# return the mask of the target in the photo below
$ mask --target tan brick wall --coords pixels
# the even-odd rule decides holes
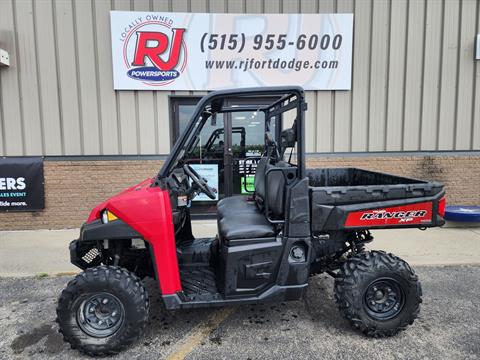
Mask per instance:
[[[122,190],[156,174],[164,161],[152,160],[134,161],[45,161],[44,165],[45,187],[45,208],[42,212],[12,213],[0,213],[0,230],[52,229],[71,228],[79,227],[87,218],[91,209],[96,205]]]
[[[97,204],[125,188],[155,175],[164,161],[158,160],[123,160],[121,161],[45,161],[45,210],[37,213],[0,213],[0,230],[54,229],[79,227],[86,219],[91,209]],[[398,156],[365,156],[327,157],[320,155],[310,155],[307,159],[307,167],[357,167],[423,179],[442,181],[446,187],[448,204],[480,204],[480,156]]]

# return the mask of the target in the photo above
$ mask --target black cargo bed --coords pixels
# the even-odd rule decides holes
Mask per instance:
[[[306,174],[309,179],[309,183],[311,194],[312,204],[333,205],[354,204],[358,203],[402,199],[419,198],[432,196],[441,192],[443,188],[443,184],[436,182],[430,182],[388,174],[355,168],[323,168],[319,169],[307,169]]]

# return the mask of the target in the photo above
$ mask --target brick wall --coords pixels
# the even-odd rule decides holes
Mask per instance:
[[[152,160],[135,161],[45,161],[44,165],[45,187],[45,208],[42,212],[12,213],[0,213],[0,230],[52,229],[71,228],[79,227],[87,218],[91,209],[97,204],[126,188],[156,174],[164,161]]]
[[[158,160],[141,160],[115,161],[46,161],[44,170],[45,174],[45,210],[37,213],[0,213],[0,230],[54,229],[79,227],[86,219],[91,209],[97,204],[125,188],[155,175],[164,161]],[[437,180],[445,183],[447,194],[447,203],[452,204],[480,204],[480,156],[399,156],[365,156],[327,157],[320,155],[310,155],[307,159],[307,167],[357,167],[422,179]]]

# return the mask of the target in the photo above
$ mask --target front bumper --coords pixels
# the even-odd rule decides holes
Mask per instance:
[[[91,222],[83,224],[80,230],[80,235],[79,239],[74,240],[69,244],[70,258],[72,264],[84,270],[85,269],[91,267],[101,265],[101,252],[99,246],[99,241],[110,240],[130,239],[137,238],[142,238],[142,235],[137,232],[120,219],[104,224],[98,219]]]
[[[97,242],[84,242],[79,240],[81,239],[76,239],[71,242],[69,246],[70,256],[70,260],[72,264],[84,270],[90,267],[97,266],[101,264],[101,254],[97,247]]]

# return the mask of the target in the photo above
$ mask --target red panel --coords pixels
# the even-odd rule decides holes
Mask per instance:
[[[97,206],[92,212],[89,218],[98,218],[99,214],[103,209],[107,209],[142,235],[145,240],[149,242],[153,249],[158,278],[162,294],[172,294],[181,291],[181,286],[179,274],[171,206],[169,192],[158,187],[149,187],[154,180],[148,179],[139,184],[132,187],[111,198],[105,202]]]
[[[411,204],[402,206],[364,210],[349,213],[344,227],[369,227],[395,225],[396,226],[429,223],[432,221],[432,202],[425,202],[421,203]]]
[[[443,218],[445,217],[446,203],[446,198],[444,197],[439,201],[438,208],[438,214]]]
[[[96,206],[91,211],[87,220],[87,223],[89,223],[100,218],[101,214],[101,213],[105,208],[106,210],[108,200],[106,201],[101,203]],[[111,198],[112,199],[122,194],[142,187],[146,187],[150,186],[153,182],[154,181],[151,177],[139,183],[124,190],[118,194]]]

